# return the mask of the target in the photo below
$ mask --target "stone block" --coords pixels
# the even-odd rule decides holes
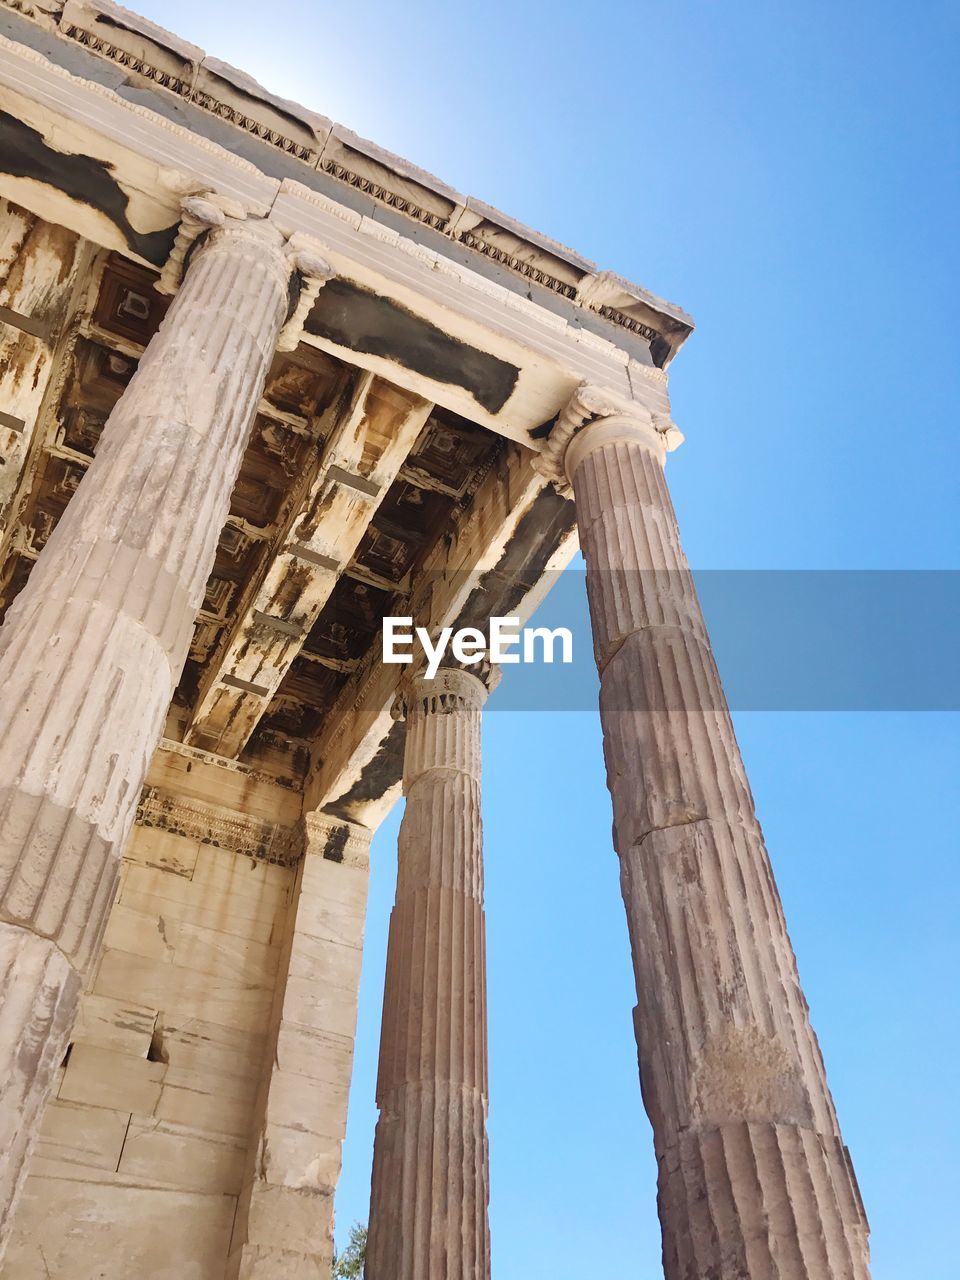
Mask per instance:
[[[164,1012],[168,1009],[176,1010],[179,1015],[251,1030],[264,1026],[268,1022],[272,1001],[272,984],[238,982],[173,966],[159,965],[121,951],[104,951],[95,987],[97,993],[124,999],[136,993]]]
[[[249,122],[245,127],[257,137],[282,140],[282,149],[312,166],[316,164],[331,129],[330,121],[300,105],[272,94],[246,73],[210,56],[203,58],[198,69],[194,97],[202,106],[224,119]]]
[[[202,845],[193,876],[193,883],[202,889],[204,894],[244,895],[263,901],[287,902],[294,875],[289,868],[278,866],[225,849]]]
[[[173,959],[176,965],[196,972],[225,977],[244,982],[267,982],[272,985],[276,973],[279,947],[245,939],[237,935],[184,922],[179,925]]]
[[[69,1103],[53,1099],[48,1106],[44,1115],[36,1151],[37,1156],[44,1159],[116,1171],[130,1119],[129,1113],[101,1107]]]
[[[184,799],[195,799],[206,805],[215,796],[218,808],[285,825],[293,825],[300,816],[300,798],[297,791],[274,784],[259,775],[219,758],[203,757],[178,743],[165,741],[154,756],[147,777],[147,783]]]
[[[349,991],[358,992],[362,959],[362,952],[359,946],[351,946],[313,937],[303,933],[296,933],[290,959],[289,972],[295,976],[307,978]]]
[[[128,863],[141,866],[190,879],[194,872],[201,846],[198,840],[155,828],[135,826],[124,852],[124,860]]]
[[[349,1081],[354,1049],[352,1038],[320,1029],[298,1025],[290,1021],[284,1021],[279,1028],[276,1049],[277,1066],[284,1071],[331,1084],[342,1084]]]
[[[158,1118],[194,1128],[221,1134],[247,1135],[252,1127],[259,1072],[253,1070],[245,1076],[229,1074],[210,1068],[189,1068],[170,1061],[156,1112]]]
[[[163,1032],[163,1048],[168,1060],[168,1079],[172,1082],[182,1083],[178,1070],[208,1072],[224,1083],[230,1076],[246,1080],[259,1076],[265,1047],[265,1035],[258,1031],[244,1030],[187,1016],[176,1008],[164,1015]]]
[[[249,1070],[244,1074],[223,1071],[214,1066],[186,1066],[179,1062],[174,1054],[168,1063],[164,1084],[168,1086],[200,1093],[216,1094],[245,1102],[252,1106],[259,1084],[259,1063],[252,1063]]]
[[[329,1280],[332,1261],[332,1250],[325,1253],[296,1253],[283,1249],[247,1244],[242,1249],[237,1276],[239,1280],[276,1280],[279,1276],[286,1280]]]
[[[333,1195],[332,1191],[321,1191],[315,1188],[295,1188],[258,1183],[251,1199],[248,1222],[248,1239],[263,1243],[285,1246],[287,1251],[296,1254],[310,1254],[322,1248],[325,1255],[332,1252]]]
[[[266,1118],[268,1124],[297,1129],[326,1137],[342,1139],[345,1133],[347,1105],[347,1089],[324,1082],[317,1082],[303,1076],[276,1069],[271,1076]]]
[[[260,1163],[263,1181],[276,1186],[307,1187],[333,1191],[341,1166],[341,1139],[306,1132],[300,1128],[269,1124],[264,1129],[264,1140]]]
[[[120,1000],[88,992],[82,999],[78,1016],[71,1037],[74,1042],[88,1042],[103,1048],[114,1049],[134,1057],[146,1058],[153,1034],[157,1016],[157,1009],[129,1001]]]
[[[317,976],[305,977],[292,975],[287,978],[283,1004],[283,1018],[303,1026],[324,1030],[347,1037],[352,1037],[355,1033],[357,1013],[357,991],[343,988],[325,986]]]
[[[66,0],[61,20],[66,29],[74,29],[87,34],[90,38],[122,51],[129,59],[142,65],[145,74],[177,93],[187,93],[192,86],[204,55],[202,50],[188,43],[154,23],[107,0]]]
[[[136,955],[161,963],[171,963],[180,922],[168,917],[162,910],[147,912],[132,909],[123,903],[118,903],[112,908],[104,938],[104,946]]]
[[[28,1180],[3,1270],[4,1280],[143,1280],[221,1280],[235,1209],[235,1197],[216,1194],[195,1194],[35,1176]]]
[[[135,1115],[131,1120],[118,1169],[121,1178],[128,1174],[193,1191],[235,1194],[240,1191],[246,1144],[231,1136],[202,1131],[168,1121],[146,1119]]]
[[[152,1062],[117,1051],[87,1043],[74,1043],[58,1095],[63,1102],[75,1102],[146,1116],[152,1115],[159,1099],[166,1066],[159,1062]]]
[[[287,910],[286,906],[271,906],[258,913],[243,909],[233,910],[229,904],[220,903],[212,905],[199,895],[187,896],[179,900],[139,891],[136,880],[131,888],[125,881],[120,893],[120,905],[148,916],[162,918],[168,931],[172,925],[184,921],[264,943],[278,942],[282,937]]]
[[[215,1134],[244,1137],[250,1132],[253,1122],[253,1103],[243,1099],[164,1084],[156,1111],[157,1119]]]
[[[370,873],[366,867],[353,867],[318,856],[309,856],[303,866],[300,889],[302,899],[314,896],[328,902],[338,902],[353,908],[362,914],[365,907]]]
[[[347,946],[357,946],[362,937],[365,920],[364,905],[352,902],[348,903],[311,894],[301,896],[297,908],[295,929],[297,933]]]
[[[159,907],[158,914],[172,914],[175,919],[188,920],[227,932],[243,932],[246,926],[236,929],[237,922],[266,921],[272,925],[277,918],[283,919],[286,912],[286,892],[282,885],[257,880],[260,892],[252,893],[247,891],[251,886],[245,884],[241,890],[228,874],[189,881],[151,868],[129,866],[120,895],[120,902],[133,907],[132,895],[149,895],[172,905],[167,908]],[[193,912],[208,913],[204,919]]]

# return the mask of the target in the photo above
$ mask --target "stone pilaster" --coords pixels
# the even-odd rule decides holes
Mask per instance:
[[[234,1229],[228,1276],[246,1280],[276,1280],[280,1277],[329,1277],[332,1259],[335,1191],[340,1171],[342,1142],[345,1135],[358,1003],[369,867],[370,830],[315,812],[304,817],[304,850],[295,881],[280,968],[247,1170]]]
[[[480,720],[486,689],[480,679],[464,671],[442,670],[434,680],[416,679],[405,699],[407,727],[404,767],[405,810],[399,838],[397,895],[390,926],[377,1099],[380,1115],[376,1132],[366,1273],[368,1280],[487,1280],[491,1272],[488,1218],[487,1075],[482,844],[480,816]]]
[[[842,1141],[758,821],[666,487],[663,461],[671,440],[672,425],[604,404],[602,395],[583,388],[562,420],[561,462],[574,487],[598,666],[606,763],[638,994],[635,1022],[643,1096],[654,1129],[666,1280],[864,1280],[868,1275],[867,1226],[849,1158]]]
[[[82,981],[95,959],[115,891],[119,858],[183,662],[264,379],[288,311],[291,272],[301,269],[272,224],[226,216],[216,204],[194,198],[185,203],[185,220],[197,232],[180,291],[104,430],[96,455],[0,632],[0,1211],[0,1234],[4,1233],[55,1068],[62,1054]]]

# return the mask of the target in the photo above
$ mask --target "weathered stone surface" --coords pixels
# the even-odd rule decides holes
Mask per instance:
[[[58,1094],[62,1101],[72,1101],[149,1115],[153,1113],[160,1096],[162,1082],[166,1069],[165,1064],[85,1043],[79,1042],[73,1046]]]
[[[33,1182],[25,1193],[14,1236],[4,1264],[4,1280],[129,1280],[136,1275],[158,1280],[220,1280],[236,1199],[230,1195],[190,1193],[162,1188],[120,1186],[101,1181],[73,1181],[63,1177],[48,1180],[52,1188]]]
[[[0,1203],[7,1205],[7,1215],[15,1201],[25,1163],[38,1135],[45,1098],[65,1051],[80,989],[79,977],[53,943],[6,922],[0,922],[0,1149],[4,1160],[0,1164]]]
[[[338,404],[334,424],[310,484],[302,491],[297,509],[268,572],[240,618],[218,663],[212,668],[196,705],[186,741],[231,758],[242,749],[297,655],[337,583],[340,569],[351,561],[376,510],[381,505],[426,420],[432,405],[369,374],[359,377],[354,393],[345,404]],[[241,685],[222,683],[224,674]]]
[[[405,698],[407,721],[404,778],[406,805],[399,839],[397,896],[390,923],[377,1101],[380,1112],[376,1133],[366,1273],[370,1280],[485,1280],[490,1275],[488,1154],[486,1133],[487,1081],[482,842],[480,815],[480,717],[487,690],[475,675],[445,669],[433,680],[417,679]]]
[[[124,851],[124,857],[128,862],[148,868],[164,871],[170,871],[191,879],[196,867],[200,841],[166,831],[143,826],[136,841],[130,841]]]
[[[145,1058],[149,1051],[158,1015],[157,1009],[127,1001],[117,1000],[88,991],[81,1002],[79,1013],[71,1034],[72,1042],[90,1042],[105,1048],[117,1049],[131,1056]]]
[[[40,1159],[114,1171],[118,1166],[131,1118],[130,1112],[97,1106],[80,1105],[53,1099],[46,1110],[36,1151]]]
[[[220,887],[246,875],[238,894],[249,903],[259,894],[274,904],[283,902],[293,874],[289,870],[234,857],[230,851],[202,845],[191,877],[171,866],[147,871],[161,895],[166,881],[176,888],[181,916],[175,921],[117,906],[113,913],[124,920],[124,943],[136,948],[139,934],[165,939],[161,948],[112,949],[82,1000],[66,1066],[60,1075],[60,1096],[48,1107],[38,1147],[30,1163],[25,1206],[16,1221],[29,1224],[44,1211],[53,1228],[78,1244],[74,1262],[63,1256],[61,1275],[67,1280],[88,1260],[98,1260],[105,1275],[124,1276],[129,1257],[144,1259],[142,1275],[162,1274],[169,1257],[182,1269],[175,1274],[223,1276],[229,1241],[222,1236],[222,1205],[228,1202],[230,1224],[242,1182],[267,1040],[260,1022],[268,1018],[279,949],[194,924],[208,913]],[[22,1280],[47,1280],[47,1272],[27,1226],[14,1239],[8,1261]],[[182,1192],[198,1198],[185,1201],[189,1235],[182,1257],[169,1242],[168,1196]],[[70,1225],[70,1213],[92,1212],[76,1188],[82,1183],[109,1206],[95,1231],[87,1219]],[[331,1191],[339,1168],[339,1139],[317,1164],[319,1181]],[[122,982],[152,996],[154,1006],[108,995]],[[134,854],[142,841],[150,848],[150,830],[137,827],[127,852]],[[136,1240],[125,1214],[133,1203],[139,1205]],[[145,870],[134,856],[124,861],[125,876]],[[252,986],[259,1012],[251,1019],[245,991]],[[58,1248],[47,1251],[52,1275]],[[218,1271],[204,1270],[216,1257]],[[316,1144],[316,1135],[295,1134]],[[208,1017],[192,1016],[200,1008]]]
[[[219,1192],[232,1195],[239,1193],[245,1150],[242,1140],[195,1129],[168,1121],[133,1116],[117,1170],[122,1178],[140,1176],[160,1184],[200,1192]]]
[[[713,1276],[792,1280],[867,1280],[867,1226],[804,1001],[772,873],[663,476],[664,442],[651,422],[599,415],[572,433],[565,460],[575,489],[601,689],[605,755],[638,994],[635,1019],[644,1102],[653,1126],[659,1169],[659,1198],[666,1280]]]
[[[280,1275],[286,1280],[329,1280],[332,1258],[328,1255],[310,1253],[306,1254],[278,1248],[262,1248],[254,1246],[245,1246],[242,1252],[238,1280],[273,1280]]]
[[[73,299],[73,285],[81,257],[78,238],[64,228],[47,223],[9,201],[0,199],[0,541],[7,529],[19,485],[23,485],[38,418],[55,366],[55,351]]]
[[[183,287],[104,430],[94,459],[0,632],[0,859],[0,917],[53,941],[80,976],[90,970],[116,891],[119,857],[186,653],[193,621],[201,602],[254,407],[258,402],[287,304],[287,285],[293,264],[283,251],[281,234],[262,223],[229,221],[213,206],[197,206],[213,230],[192,259]],[[23,1106],[39,1110],[50,1087],[55,1053],[40,1054],[29,1083],[37,1101]],[[22,1173],[24,1150],[5,1143],[1,1159],[11,1167],[6,1213]],[[21,1007],[14,988],[29,978],[9,977],[5,1008]],[[79,979],[66,972],[60,986],[75,999]],[[140,992],[130,989],[103,993],[136,1000]]]
[[[304,818],[304,856],[296,877],[283,946],[271,1020],[270,1044],[249,1146],[245,1180],[232,1241],[228,1276],[264,1275],[281,1254],[292,1275],[328,1275],[333,1245],[333,1198],[341,1162],[341,1145],[345,1132],[358,999],[371,832],[315,813]]]
[[[97,990],[118,999],[133,998],[138,995],[161,1008],[176,1007],[181,1016],[240,1027],[252,1031],[260,1029],[269,1017],[272,998],[272,980],[265,974],[254,984],[231,977],[215,977],[170,965],[158,965],[153,961],[124,952],[107,950],[102,957],[97,982]]]

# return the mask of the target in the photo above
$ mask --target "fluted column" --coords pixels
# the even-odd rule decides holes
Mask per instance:
[[[380,1114],[376,1132],[366,1272],[367,1280],[487,1280],[489,1274],[486,1017],[482,847],[480,815],[480,720],[487,689],[478,677],[461,670],[441,670],[433,680],[415,679],[406,700],[407,733],[404,766],[406,806],[399,837],[397,894],[390,925],[377,1098]]]
[[[664,479],[664,456],[674,429],[637,409],[625,414],[584,387],[561,423],[562,464],[574,488],[601,689],[604,749],[638,995],[635,1022],[643,1096],[655,1135],[665,1276],[670,1280],[862,1280],[868,1276],[867,1226],[848,1154],[843,1144],[758,821]]]
[[[290,306],[290,273],[314,269],[317,260],[297,261],[271,223],[227,216],[215,203],[187,200],[178,258],[193,241],[183,284],[128,388],[109,417],[93,461],[0,631],[0,1232],[4,1237],[39,1119],[72,1024],[78,992],[96,955],[115,891],[119,858],[183,662],[269,363]]]

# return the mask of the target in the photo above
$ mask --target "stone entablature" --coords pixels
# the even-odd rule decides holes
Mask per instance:
[[[136,815],[137,826],[196,840],[202,844],[224,849],[271,864],[288,867],[296,865],[303,853],[303,834],[296,826],[284,826],[225,808],[189,799],[148,785],[142,792]]]
[[[461,195],[421,169],[298,104],[276,97],[246,74],[223,63],[136,14],[108,1],[71,0],[32,4],[27,0],[2,0],[7,7],[34,19],[101,59],[109,61],[151,90],[166,92],[276,150],[309,172],[322,173],[338,187],[360,192],[376,205],[414,221],[503,269],[518,280],[513,288],[533,284],[655,346],[655,362],[667,364],[693,327],[689,318],[680,310],[542,234],[535,232],[473,197]]]

